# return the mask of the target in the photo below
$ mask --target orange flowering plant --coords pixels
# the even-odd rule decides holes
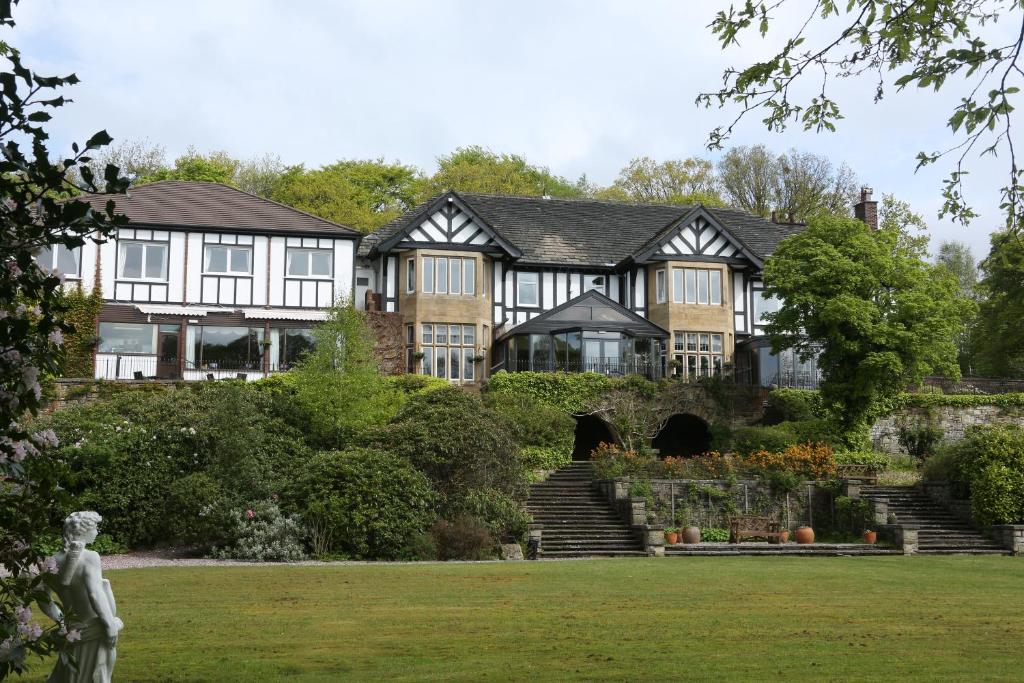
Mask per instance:
[[[836,474],[836,463],[834,453],[830,445],[805,443],[792,445],[780,452],[773,452],[761,450],[749,454],[745,459],[744,464],[751,469],[763,472],[774,471],[786,471],[816,479],[824,479]]]

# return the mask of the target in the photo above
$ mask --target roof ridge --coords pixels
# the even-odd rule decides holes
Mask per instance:
[[[669,208],[677,208],[685,210],[689,210],[697,206],[704,206],[700,203],[688,204],[678,204],[667,202],[653,202],[631,201],[583,197],[562,197],[533,195],[468,192],[451,190],[462,196],[472,196],[505,199],[518,199],[551,202],[578,203],[590,203],[604,205],[614,205],[634,207],[647,207],[651,206]]]

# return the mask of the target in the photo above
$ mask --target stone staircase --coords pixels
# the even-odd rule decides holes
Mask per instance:
[[[588,462],[575,462],[557,471],[545,481],[532,485],[525,508],[542,530],[540,558],[587,557],[636,557],[647,556],[641,540],[619,516],[610,504],[592,487],[592,465]]]
[[[967,554],[971,555],[986,554],[1007,554],[1001,545],[990,539],[934,501],[920,489],[905,487],[866,486],[861,488],[861,495],[868,500],[887,501],[889,514],[895,514],[897,523],[918,525],[918,553],[923,554]]]

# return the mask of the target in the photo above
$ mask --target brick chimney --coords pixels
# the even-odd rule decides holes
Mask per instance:
[[[868,187],[861,187],[860,201],[854,205],[854,209],[855,217],[868,225],[873,230],[878,230],[878,224],[877,201],[872,200],[872,189]]]

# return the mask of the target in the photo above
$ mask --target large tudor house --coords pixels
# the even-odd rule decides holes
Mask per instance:
[[[763,263],[783,239],[803,228],[802,224],[769,221],[735,209],[446,192],[427,201],[369,235],[217,183],[165,181],[133,188],[116,206],[130,221],[113,239],[74,250],[44,251],[40,259],[89,291],[98,286],[104,298],[97,329],[96,378],[253,379],[286,369],[313,343],[311,330],[336,300],[353,300],[356,307],[393,320],[402,338],[381,340],[404,351],[405,371],[434,375],[458,383],[477,383],[496,371],[594,371],[610,375],[706,377],[733,363],[738,376],[754,384],[814,385],[817,369],[787,353],[772,355],[763,335],[764,314],[778,305],[762,293]],[[857,216],[872,223],[876,206],[866,190],[856,208]],[[87,198],[100,208],[108,197]]]
[[[782,240],[804,228],[802,224],[772,222],[736,209],[489,195],[447,192],[422,204],[362,240],[356,268],[359,304],[399,315],[405,331],[407,370],[446,378],[456,382],[477,382],[494,371],[593,371],[610,374],[709,376],[733,362],[739,376],[753,383],[809,386],[817,382],[817,369],[789,352],[773,356],[763,335],[764,313],[776,310],[779,303],[764,295],[761,276],[764,263]],[[866,190],[855,211],[863,220],[874,220],[875,204]]]

